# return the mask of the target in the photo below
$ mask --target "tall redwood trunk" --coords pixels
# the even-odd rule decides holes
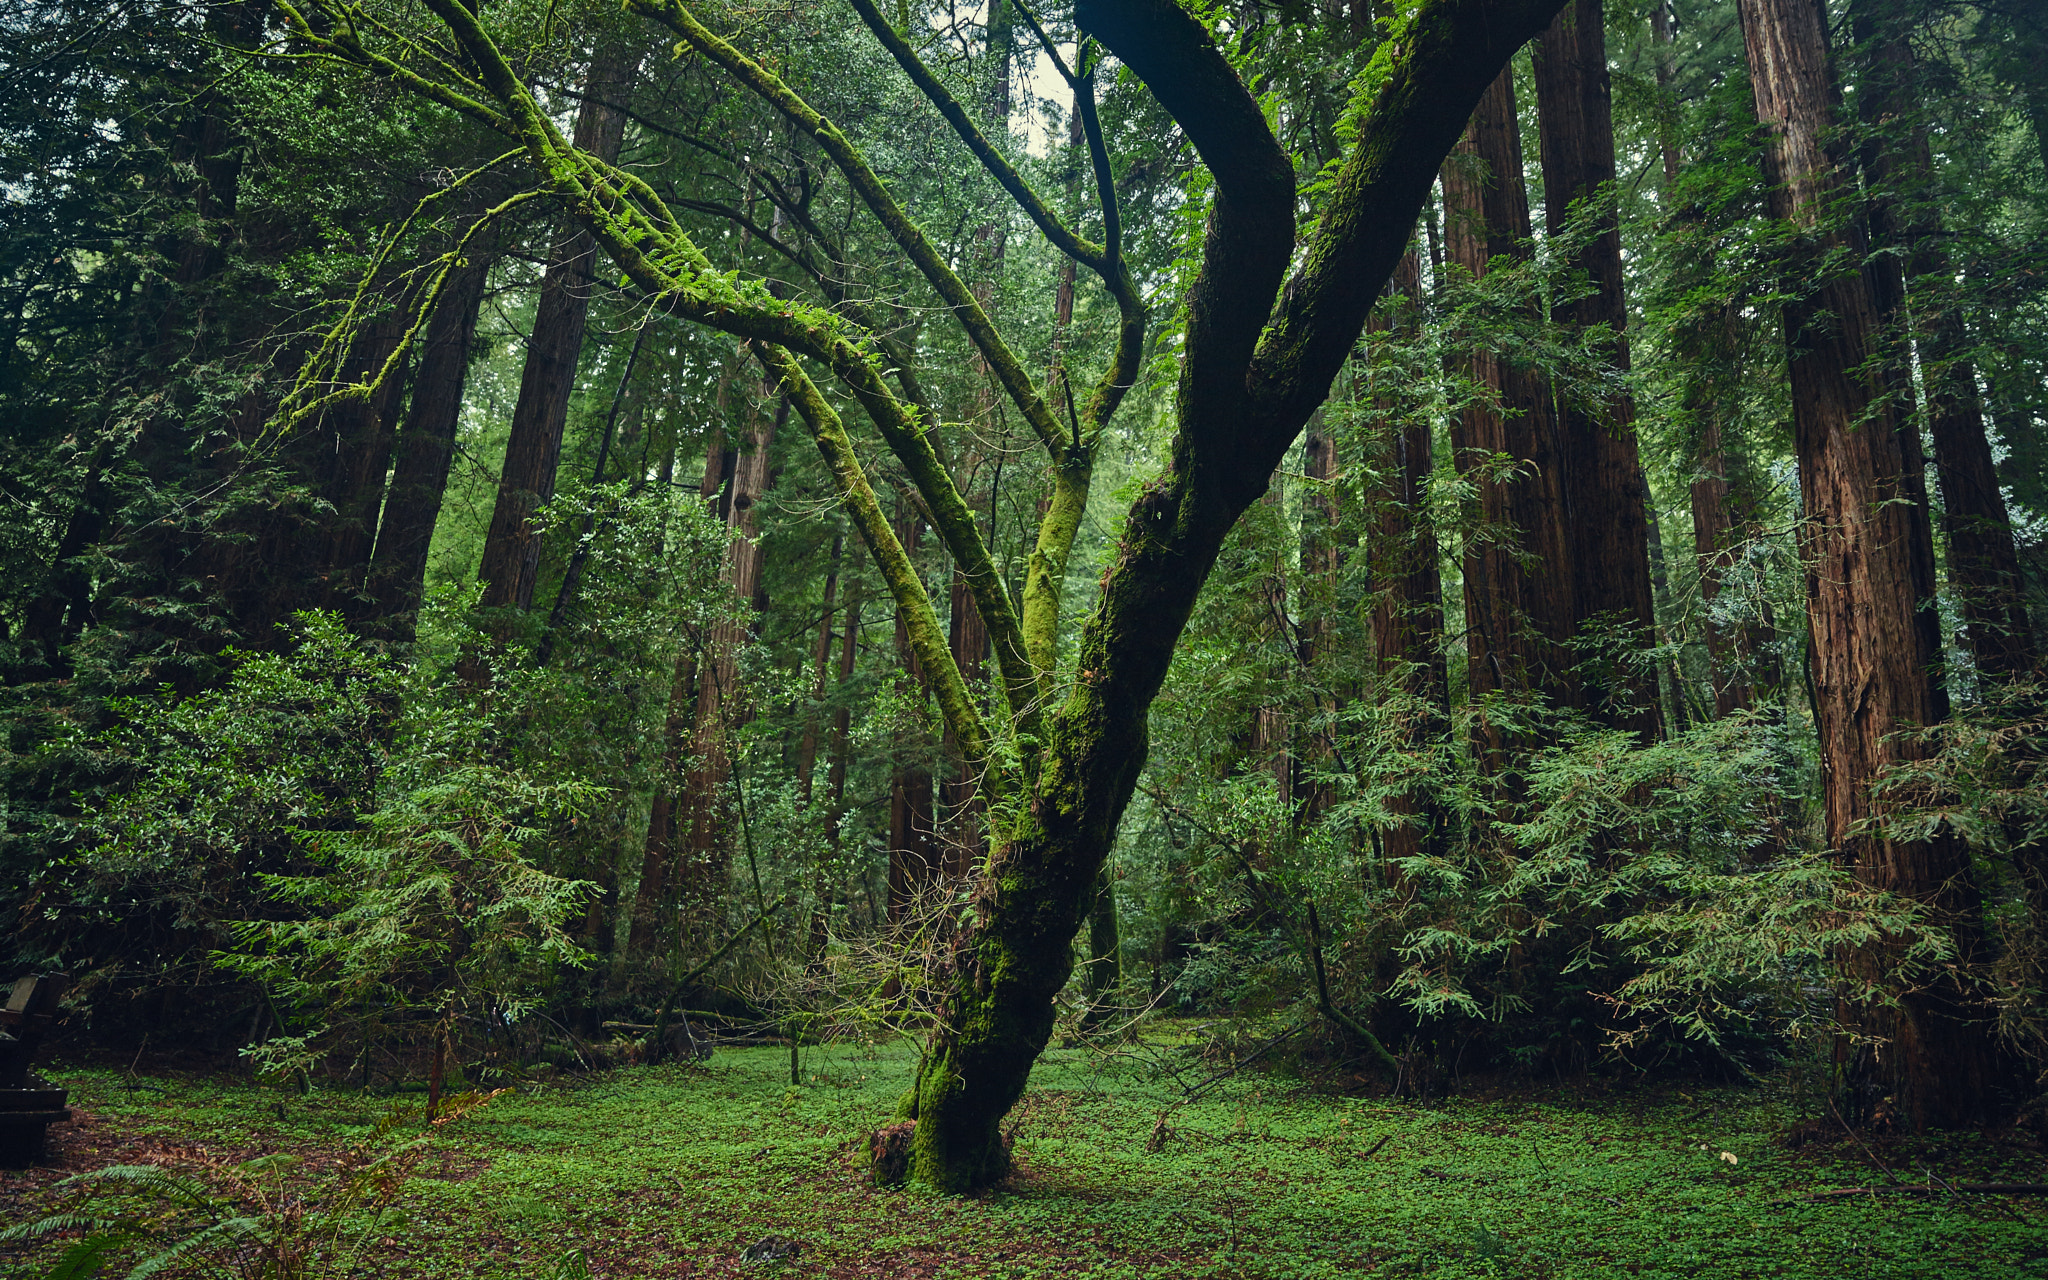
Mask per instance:
[[[1879,245],[1895,250],[1874,260],[1874,276],[1882,319],[1917,341],[1928,431],[1933,440],[1948,548],[1949,584],[1964,609],[1967,639],[1980,671],[2006,677],[2028,669],[2033,657],[2015,540],[1991,453],[1960,311],[1940,291],[1955,274],[1945,249],[1940,214],[1933,200],[1934,167],[1926,126],[1911,122],[1927,85],[1908,37],[1913,12],[1898,0],[1860,0],[1851,7],[1852,26],[1869,59],[1857,106],[1872,136],[1863,156],[1869,186],[1878,194],[1871,208],[1872,232]],[[1911,405],[1904,370],[1899,371],[1903,404]],[[1918,423],[1903,424],[1917,440]]]
[[[1810,0],[1741,0],[1740,12],[1758,117],[1768,132],[1765,158],[1772,214],[1809,234],[1786,258],[1787,282],[1799,295],[1784,307],[1802,500],[1812,670],[1828,839],[1865,883],[1925,902],[1954,930],[1965,962],[1980,951],[1979,905],[1966,848],[1950,837],[1911,843],[1861,833],[1858,824],[1876,813],[1869,787],[1883,770],[1916,749],[1896,732],[1937,718],[1940,704],[1920,608],[1915,540],[1925,524],[1914,519],[1909,459],[1892,421],[1893,396],[1872,365],[1882,335],[1864,250],[1853,224],[1836,227],[1828,216],[1848,186],[1826,148],[1838,104],[1821,7]],[[1898,1010],[1849,1009],[1865,1031],[1883,1037],[1868,1072],[1870,1110],[1920,1127],[1971,1124],[1991,1119],[2001,1110],[1999,1087],[2008,1077],[1986,1013],[1951,979],[1899,994]],[[1859,977],[1889,984],[1896,950],[1880,942],[1847,959]]]
[[[1566,465],[1547,383],[1537,372],[1514,365],[1492,350],[1477,349],[1465,357],[1465,373],[1479,389],[1493,393],[1467,406],[1453,423],[1452,439],[1461,471],[1497,454],[1520,462],[1519,474],[1507,481],[1475,475],[1481,527],[1467,542],[1464,567],[1469,691],[1475,702],[1493,693],[1516,697],[1538,691],[1559,705],[1578,705],[1579,694],[1568,647],[1575,605],[1562,480]],[[1511,65],[1489,84],[1442,173],[1447,261],[1482,279],[1495,259],[1505,262],[1526,258],[1530,224]],[[1498,727],[1483,721],[1477,727],[1481,748],[1502,765],[1508,742]]]
[[[545,272],[508,439],[495,507],[483,550],[479,575],[486,585],[480,603],[485,608],[531,609],[542,540],[533,517],[552,499],[568,410],[583,344],[595,261],[595,241],[580,223],[571,218],[563,223]],[[638,55],[623,42],[605,41],[595,55],[574,129],[574,145],[607,162],[618,159],[627,117],[616,104],[623,101],[637,71]]]
[[[1601,663],[1604,678],[1584,685],[1590,706],[1611,726],[1633,730],[1645,743],[1658,737],[1658,686],[1652,666],[1628,658],[1653,642],[1655,615],[1644,500],[1645,484],[1636,444],[1633,400],[1624,391],[1593,405],[1576,396],[1564,398],[1557,411],[1565,455],[1563,494],[1571,557],[1573,634],[1584,638],[1594,627],[1621,628],[1619,662]],[[1534,60],[1547,233],[1563,236],[1576,204],[1598,199],[1617,177],[1601,0],[1573,0],[1543,33]],[[1612,334],[1614,363],[1625,372],[1629,363],[1618,212],[1610,207],[1598,217],[1597,231],[1572,260],[1592,281],[1593,291],[1556,309],[1555,320],[1584,332],[1604,327]]]
[[[407,415],[396,443],[396,457],[369,570],[368,603],[357,616],[400,640],[412,639],[423,594],[430,545],[445,495],[474,340],[491,261],[481,254],[451,271],[425,334]]]

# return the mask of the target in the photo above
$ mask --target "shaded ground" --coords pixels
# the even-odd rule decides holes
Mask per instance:
[[[500,1097],[442,1132],[391,1218],[366,1239],[359,1275],[546,1278],[588,1270],[593,1277],[1270,1277],[1285,1280],[1330,1276],[1535,1277],[2048,1277],[2048,1200],[2022,1197],[1893,1195],[1798,1199],[1828,1189],[1902,1181],[2048,1182],[2043,1150],[2026,1136],[1784,1143],[1795,1112],[1770,1090],[1649,1087],[1588,1098],[1572,1090],[1430,1105],[1322,1096],[1282,1077],[1238,1075],[1187,1104],[1166,1063],[1191,1084],[1205,1072],[1164,1042],[1135,1057],[1108,1059],[1084,1049],[1048,1053],[1015,1120],[1022,1171],[1010,1189],[973,1201],[874,1190],[858,1159],[866,1131],[886,1120],[915,1062],[911,1048],[806,1050],[803,1087],[790,1087],[786,1049],[723,1049],[707,1068],[649,1067]],[[82,1124],[54,1132],[60,1167],[0,1175],[0,1221],[23,1222],[58,1205],[60,1177],[110,1163],[295,1151],[319,1161],[364,1136],[391,1101],[343,1093],[298,1094],[217,1079],[139,1079],[103,1071],[54,1072],[87,1110]],[[40,1275],[58,1248],[0,1251],[0,1275]],[[771,1255],[799,1245],[794,1261],[741,1261],[745,1251],[772,1236]]]

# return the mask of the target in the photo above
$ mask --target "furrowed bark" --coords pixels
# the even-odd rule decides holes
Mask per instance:
[[[1550,391],[1541,375],[1481,348],[1466,355],[1466,373],[1479,393],[1452,424],[1452,440],[1459,468],[1472,476],[1479,500],[1479,529],[1467,542],[1465,574],[1469,691],[1475,703],[1495,694],[1517,702],[1536,692],[1563,706],[1576,706],[1580,697],[1569,654],[1574,598],[1563,483],[1566,462],[1554,421]],[[1530,228],[1511,68],[1487,87],[1443,174],[1446,260],[1481,280],[1493,266],[1526,259]],[[1494,721],[1475,719],[1476,743],[1506,776],[1513,744]],[[1503,480],[1473,473],[1501,455],[1515,463],[1513,478]]]
[[[1765,156],[1772,214],[1805,233],[1784,266],[1799,294],[1784,307],[1804,522],[1802,532],[1815,711],[1823,769],[1824,811],[1828,840],[1864,883],[1924,902],[1954,933],[1965,965],[1980,951],[1979,905],[1967,849],[1951,836],[1911,844],[1870,835],[1862,825],[1876,814],[1869,788],[1886,767],[1917,749],[1897,731],[1938,719],[1941,703],[1921,612],[1918,539],[1925,519],[1915,520],[1910,459],[1892,420],[1894,397],[1872,362],[1881,335],[1859,229],[1839,216],[1845,185],[1836,157],[1826,149],[1838,103],[1821,9],[1802,0],[1741,0],[1740,11],[1758,116],[1768,132]],[[1898,995],[1896,1008],[1851,1007],[1844,1012],[1861,1030],[1882,1039],[1873,1060],[1856,1066],[1857,1104],[1872,1120],[1893,1116],[1919,1128],[1976,1124],[1996,1117],[2009,1070],[1991,1033],[1989,1013],[1952,977]],[[1895,967],[1881,942],[1847,958],[1851,970],[1879,979]]]
[[[2034,657],[2013,530],[1991,452],[1960,312],[1939,295],[1956,273],[1944,248],[1944,230],[1929,187],[1936,179],[1927,127],[1914,120],[1924,82],[1908,35],[1915,15],[1901,0],[1859,0],[1850,7],[1851,25],[1868,63],[1857,105],[1871,137],[1864,146],[1864,169],[1876,197],[1870,210],[1873,238],[1896,251],[1873,259],[1873,279],[1883,320],[1902,342],[1908,335],[1917,341],[1928,433],[1933,441],[1948,549],[1949,585],[1964,607],[1966,639],[1981,672],[2003,679],[2028,670]],[[1918,437],[1907,370],[1896,372],[1904,428]]]
[[[1556,410],[1564,451],[1563,512],[1570,540],[1571,616],[1574,637],[1595,628],[1621,629],[1614,639],[1618,661],[1601,664],[1606,678],[1586,690],[1591,708],[1607,725],[1632,731],[1645,745],[1659,738],[1659,687],[1650,665],[1628,661],[1632,653],[1653,641],[1655,615],[1642,470],[1637,451],[1632,398],[1624,391],[1597,405],[1565,396]],[[1616,172],[1602,0],[1573,0],[1543,33],[1534,60],[1547,231],[1555,238],[1564,235],[1576,210],[1610,196]],[[1554,319],[1581,330],[1605,329],[1611,333],[1613,363],[1624,373],[1630,368],[1618,211],[1609,205],[1599,215],[1596,232],[1571,263],[1589,276],[1594,291],[1558,308]]]

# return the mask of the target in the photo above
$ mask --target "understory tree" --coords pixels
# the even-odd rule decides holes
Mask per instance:
[[[631,10],[778,110],[851,189],[950,314],[1043,447],[1054,483],[1019,600],[1001,580],[941,452],[948,443],[918,389],[916,360],[856,298],[782,296],[764,280],[730,275],[684,230],[657,190],[566,138],[503,51],[498,19],[448,0],[427,0],[435,26],[400,35],[407,14],[372,21],[355,7],[284,4],[298,48],[358,65],[503,134],[522,154],[541,190],[563,201],[652,308],[739,336],[807,426],[905,622],[911,649],[989,806],[989,850],[975,889],[972,924],[954,941],[956,974],[904,1110],[916,1124],[911,1176],[942,1189],[967,1190],[1004,1177],[1009,1165],[999,1126],[1052,1032],[1053,998],[1071,973],[1071,946],[1146,755],[1147,713],[1220,544],[1323,398],[1406,245],[1435,173],[1483,88],[1558,6],[1548,0],[1430,0],[1392,24],[1344,122],[1352,138],[1338,172],[1311,199],[1313,217],[1298,241],[1298,168],[1212,32],[1168,0],[1080,3],[1071,55],[1042,30],[1044,50],[1073,87],[1096,178],[1101,241],[1084,240],[1019,173],[880,11],[854,0],[861,19],[1049,241],[1099,279],[1121,315],[1118,343],[1084,404],[1049,399],[966,284],[849,136],[767,66],[676,0],[635,0]],[[1062,669],[1055,649],[1066,563],[1087,496],[1094,449],[1139,372],[1147,311],[1122,256],[1114,166],[1088,86],[1109,54],[1148,86],[1198,152],[1213,184],[1196,264],[1180,302],[1174,429],[1167,464],[1130,506],[1071,663]],[[902,466],[989,630],[1000,692],[985,711],[964,681],[929,598],[874,490],[839,407],[856,404]]]

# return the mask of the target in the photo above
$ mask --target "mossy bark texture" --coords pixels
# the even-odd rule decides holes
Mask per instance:
[[[1254,100],[1203,29],[1171,0],[1080,0],[1075,11],[1083,31],[1114,52],[1181,124],[1217,180],[1201,271],[1191,291],[1171,464],[1131,506],[1124,536],[1084,631],[1072,688],[1052,718],[1027,805],[996,847],[976,899],[976,925],[959,943],[956,982],[906,1108],[917,1122],[908,1176],[943,1190],[965,1191],[989,1184],[1008,1172],[1000,1121],[1022,1093],[1053,1026],[1053,997],[1070,976],[1073,939],[1093,898],[1097,875],[1146,756],[1147,713],[1227,530],[1264,489],[1274,467],[1326,391],[1406,245],[1434,174],[1482,92],[1518,46],[1547,26],[1560,0],[1430,0],[1390,40],[1388,71],[1295,278],[1284,280],[1294,247],[1294,171]]]
[[[1018,617],[916,408],[890,393],[888,345],[853,317],[720,274],[644,180],[570,144],[490,38],[480,17],[456,0],[425,0],[477,70],[474,84],[442,85],[363,43],[346,21],[310,22],[290,0],[279,0],[297,42],[364,68],[518,142],[548,193],[564,202],[629,283],[667,314],[743,337],[805,422],[907,623],[907,633],[965,756],[990,760],[993,733],[967,692],[924,590],[881,510],[838,414],[796,358],[828,369],[871,419],[920,492],[990,631],[1017,741],[1033,751],[1011,777],[988,771],[992,814],[1003,814],[975,901],[975,924],[956,941],[955,981],[905,1110],[916,1121],[907,1175],[943,1190],[968,1191],[1000,1179],[1009,1166],[999,1121],[1019,1097],[1053,1026],[1053,997],[1071,975],[1072,945],[1146,754],[1147,713],[1227,531],[1254,500],[1349,356],[1371,306],[1404,250],[1436,172],[1484,89],[1519,46],[1545,28],[1564,0],[1426,0],[1392,31],[1370,73],[1377,82],[1325,211],[1296,255],[1296,175],[1259,106],[1201,24],[1172,0],[1079,0],[1074,11],[1084,33],[1116,55],[1178,121],[1216,180],[1199,273],[1188,296],[1171,464],[1137,499],[1083,635],[1072,680],[1049,715],[1058,581],[1087,494],[1092,446],[1138,371],[1145,311],[1119,252],[1114,183],[1090,86],[1092,45],[1070,78],[1104,210],[1104,245],[1063,245],[1099,276],[1120,310],[1118,348],[1083,409],[1068,403],[1064,429],[973,297],[838,128],[672,0],[631,0],[628,8],[666,26],[813,136],[959,321],[1052,458],[1059,486]],[[1036,222],[1054,221],[1042,202],[1025,201]],[[947,116],[963,137],[972,127],[957,109]],[[1022,179],[996,172],[1013,196]],[[915,76],[914,56],[890,50]]]

